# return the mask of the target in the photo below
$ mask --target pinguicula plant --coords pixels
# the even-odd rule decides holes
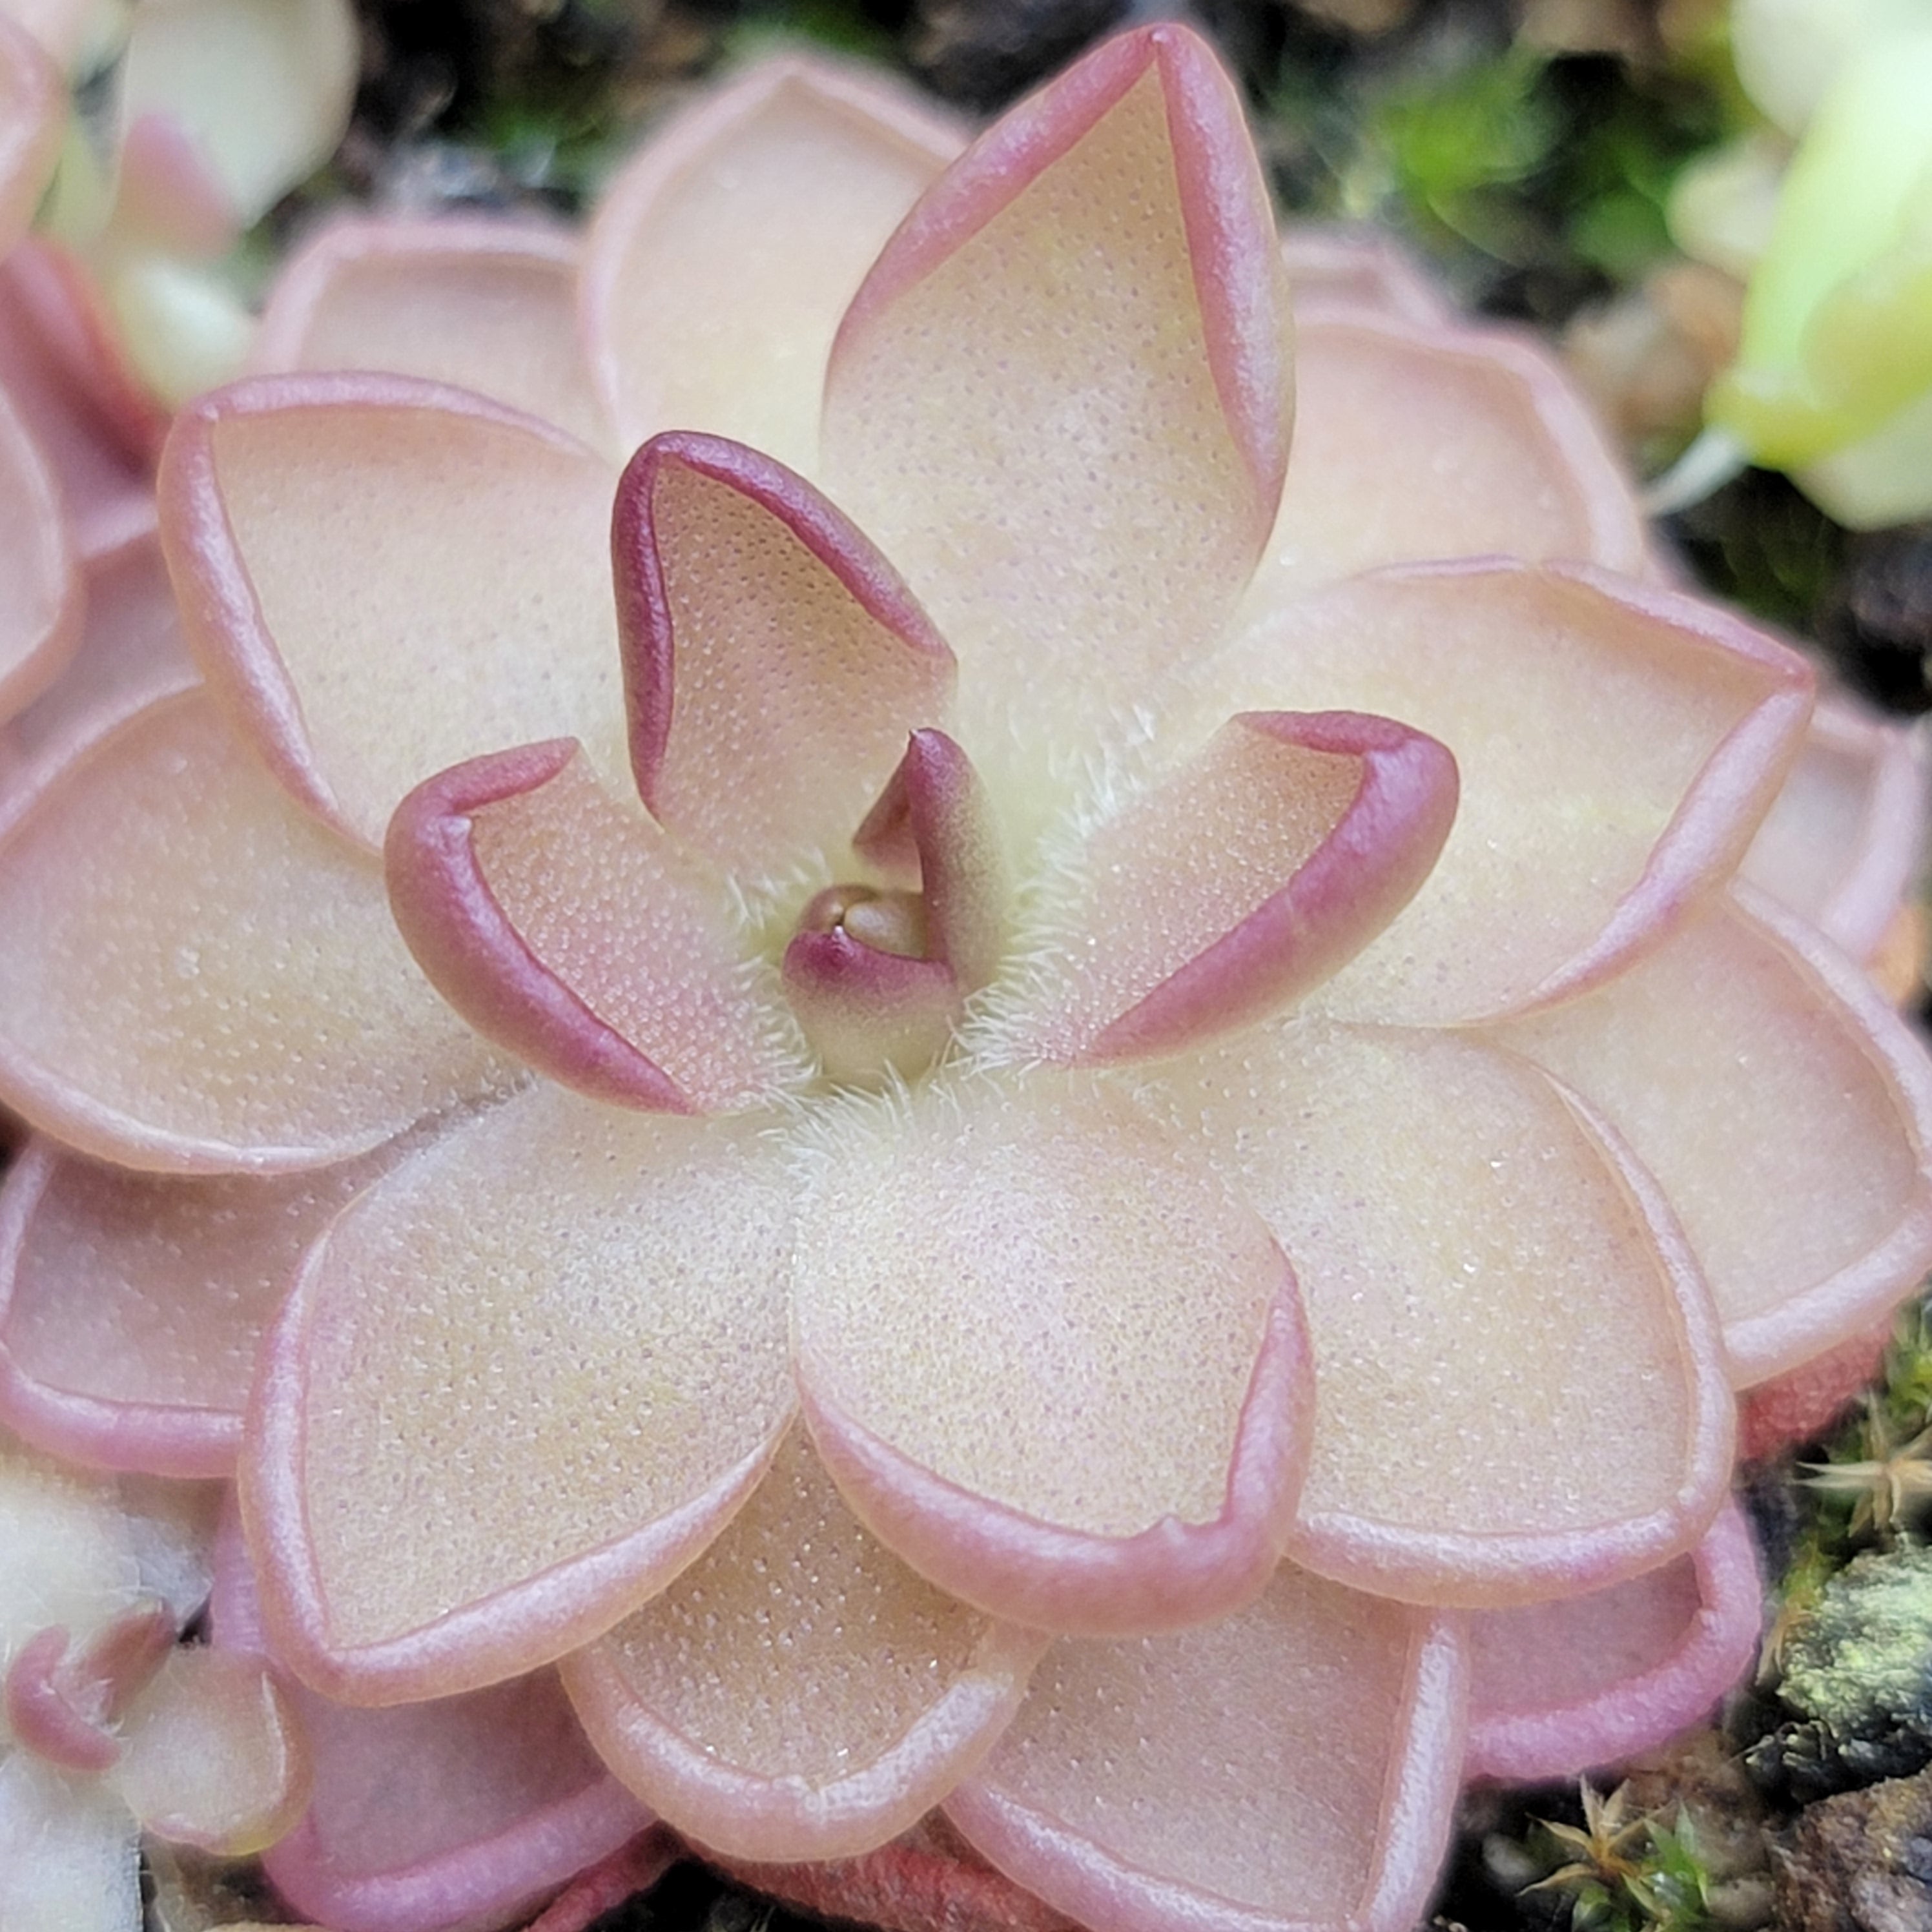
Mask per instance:
[[[143,545],[154,532],[152,469],[172,403],[239,368],[254,326],[224,266],[244,230],[331,152],[346,123],[356,72],[354,24],[342,0],[140,0],[131,7],[89,0],[12,0],[0,5],[0,518],[8,531],[0,552],[0,712],[14,712],[45,688],[75,651],[89,599],[123,630],[145,628],[158,585]]]
[[[280,1838],[304,1810],[308,1795],[306,1750],[286,1696],[260,1657],[177,1642],[209,1593],[211,1537],[206,1498],[178,1488],[60,1468],[10,1442],[0,1442],[0,1655],[7,1664],[0,1734],[0,1922],[25,1932],[129,1932],[142,1922],[136,1846],[142,1830],[208,1852],[238,1856]]]
[[[225,264],[240,238],[281,196],[328,158],[345,130],[358,72],[356,27],[346,0],[8,0],[0,6],[0,256],[34,224],[56,244],[51,254],[97,351],[116,356],[122,380],[170,405],[236,372],[247,352],[252,321]]]
[[[212,1608],[216,1649],[271,1658],[309,1738],[314,1800],[266,1864],[292,1907],[337,1932],[508,1926],[568,1886],[547,1925],[580,1925],[651,1821],[828,1910],[925,1924],[908,1859],[1096,1928],[1408,1928],[1428,1898],[1463,1777],[1565,1774],[1652,1744],[1709,1706],[1755,1649],[1757,1582],[1730,1490],[1738,1418],[1829,1384],[1932,1256],[1925,1058],[1862,969],[1898,909],[1918,838],[1915,766],[1899,740],[1814,698],[1800,657],[1671,584],[1600,436],[1539,351],[1454,322],[1372,252],[1304,240],[1294,368],[1285,259],[1233,90],[1201,41],[1166,25],[1112,40],[973,142],[868,80],[793,62],[754,69],[665,129],[614,182],[588,232],[347,221],[322,235],[277,286],[249,378],[184,409],[160,466],[159,525],[188,670],[105,604],[72,670],[18,720],[0,850],[0,1094],[33,1128],[0,1201],[0,1412],[44,1454],[120,1472],[237,1481]]]

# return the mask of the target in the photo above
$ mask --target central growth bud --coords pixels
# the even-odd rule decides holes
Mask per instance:
[[[991,979],[1001,950],[1005,889],[997,836],[971,765],[958,746],[942,732],[923,729],[911,734],[904,758],[851,839],[854,852],[885,884],[840,883],[820,891],[806,906],[783,958],[783,980],[795,1013],[831,1079],[851,1083],[922,1071],[945,1051],[968,997]]]
[[[862,946],[903,958],[919,958],[926,956],[927,920],[924,899],[916,893],[857,884],[842,884],[828,888],[815,896],[806,908],[799,924],[801,933],[843,932]]]
[[[948,961],[928,954],[933,936],[926,899],[916,891],[853,883],[836,884],[816,894],[806,906],[784,956],[783,978],[794,1010],[830,1078],[842,1083],[877,1079],[889,1068],[905,1076],[922,1071],[944,1052],[963,1003],[964,991]]]

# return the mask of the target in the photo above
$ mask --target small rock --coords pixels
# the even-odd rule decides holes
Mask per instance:
[[[1932,1550],[1906,1547],[1859,1556],[1826,1584],[1816,1610],[1789,1638],[1778,1698],[1792,1717],[1747,1754],[1747,1766],[1760,1782],[1803,1800],[1912,1774],[1932,1762]]]
[[[1854,540],[1845,574],[1823,622],[1824,639],[1852,681],[1882,702],[1904,711],[1922,712],[1932,704],[1932,525],[1922,524],[1864,535]]]
[[[1785,1836],[1776,1878],[1776,1922],[1781,1932],[1932,1932],[1932,1770],[1822,1801],[1806,1809]]]
[[[1694,1831],[1699,1858],[1707,1874],[1719,1887],[1760,1879],[1768,1871],[1769,1851],[1765,1804],[1722,1732],[1706,1726],[1685,1735],[1664,1750],[1639,1760],[1628,1767],[1628,1814],[1664,1820],[1687,1817]]]
[[[1705,1901],[1711,1922],[1725,1932],[1756,1932],[1773,1922],[1776,1905],[1775,1882],[1769,1870],[1712,1884]]]

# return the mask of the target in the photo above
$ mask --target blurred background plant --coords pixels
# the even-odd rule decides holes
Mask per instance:
[[[1671,204],[1673,233],[1686,251],[1746,282],[1738,353],[1707,397],[1708,431],[1694,448],[1712,463],[1744,458],[1788,472],[1839,522],[1860,530],[1892,525],[1932,512],[1932,8],[1920,0],[1736,0],[1732,22],[1733,57],[1741,82],[1763,119],[1684,171]]]
[[[166,407],[229,376],[247,352],[254,280],[243,238],[284,196],[330,158],[347,126],[361,64],[356,18],[344,0],[16,0],[8,10],[65,68],[70,104],[35,220],[37,230],[85,271],[73,280],[87,303],[99,304],[101,332],[126,356],[133,376]]]

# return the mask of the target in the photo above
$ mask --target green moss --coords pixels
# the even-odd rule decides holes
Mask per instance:
[[[1675,525],[1703,584],[1768,622],[1802,632],[1813,629],[1830,586],[1838,580],[1846,554],[1846,534],[1784,478],[1769,472],[1752,470],[1681,517]]]
[[[1640,85],[1628,71],[1595,63],[1582,98],[1565,99],[1563,106],[1565,137],[1555,154],[1546,191],[1562,218],[1564,232],[1574,254],[1621,285],[1635,280],[1671,250],[1664,213],[1670,190],[1683,164],[1720,136],[1725,116],[1720,103],[1702,86],[1661,76]]]
[[[1430,223],[1494,253],[1512,247],[1505,231],[1516,224],[1516,196],[1498,190],[1518,190],[1547,164],[1561,124],[1545,79],[1545,62],[1533,51],[1514,44],[1500,55],[1404,76],[1370,105],[1362,132],[1364,152],[1360,164],[1386,176],[1390,191],[1425,227]]]
[[[1912,1434],[1932,1419],[1932,1318],[1924,1301],[1914,1304],[1900,1314],[1886,1355],[1878,1396],[1886,1417],[1896,1433]]]
[[[1638,1873],[1626,1881],[1626,1891],[1640,1916],[1636,1926],[1657,1928],[1657,1932],[1694,1932],[1709,1922],[1710,1878],[1699,1846],[1693,1822],[1688,1814],[1680,1814],[1675,1825],[1651,1824],[1648,1849]]]
[[[1564,1900],[1572,1932],[1701,1932],[1709,1923],[1710,1877],[1691,1819],[1680,1808],[1672,1820],[1628,1814],[1629,1785],[1621,1786],[1605,1800],[1586,1782],[1580,1786],[1582,1825],[1539,1821],[1525,1850],[1539,1863],[1552,1869],[1522,1895],[1546,1893]]]
[[[1313,214],[1382,222],[1408,235],[1440,262],[1462,290],[1510,311],[1560,322],[1582,301],[1638,279],[1670,249],[1664,208],[1679,169],[1727,130],[1734,112],[1700,60],[1670,68],[1640,68],[1603,56],[1555,57],[1521,40],[1486,40],[1468,33],[1424,28],[1372,63],[1336,68],[1308,58],[1286,64],[1269,96],[1270,146],[1291,202]]]
[[[600,106],[589,100],[541,98],[498,102],[482,115],[477,134],[504,174],[520,187],[555,196],[574,208],[587,204],[609,172],[634,144],[632,130],[615,130]]]
[[[726,38],[727,58],[732,62],[750,58],[802,39],[850,57],[863,58],[891,65],[895,60],[896,38],[873,13],[856,0],[770,0],[770,4],[754,8]]]

